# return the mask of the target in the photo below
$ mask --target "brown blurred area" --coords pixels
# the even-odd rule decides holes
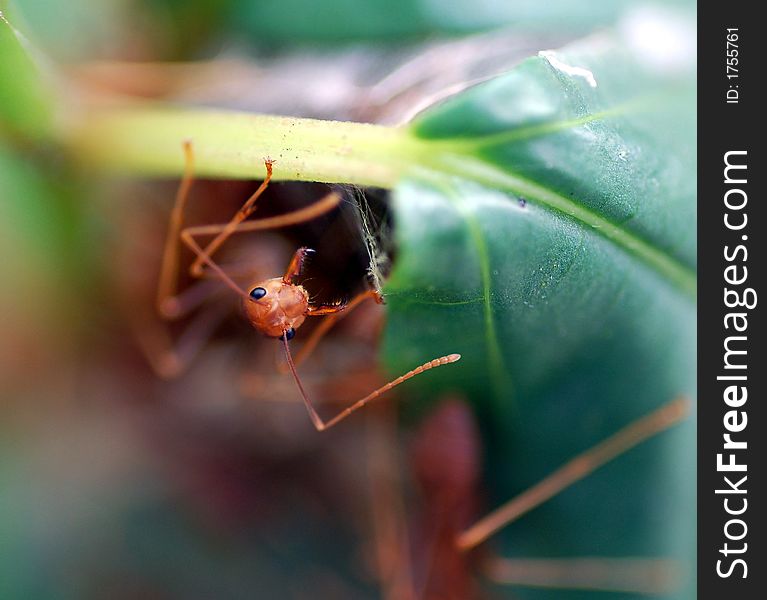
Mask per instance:
[[[283,359],[278,342],[260,337],[241,317],[236,300],[225,290],[212,298],[225,317],[184,373],[170,380],[156,375],[141,342],[159,332],[177,340],[188,329],[190,318],[163,324],[154,309],[162,246],[177,181],[114,180],[85,171],[56,148],[36,149],[0,164],[0,236],[0,510],[0,598],[377,598],[469,598],[476,594],[468,560],[455,552],[450,540],[475,510],[474,485],[479,458],[470,412],[454,398],[416,429],[398,428],[397,402],[418,402],[405,385],[324,435],[313,430],[293,380],[275,367]],[[133,23],[97,40],[100,50],[78,59],[80,41],[58,57],[67,95],[81,106],[154,100],[305,117],[399,123],[455,85],[492,75],[539,46],[541,37],[491,33],[471,38],[379,47],[346,47],[318,52],[301,48],[255,58],[228,46],[208,61],[157,62],[155,23],[140,13],[130,18],[132,3],[109,2],[102,14],[91,10],[79,3],[53,33],[76,31],[84,7],[88,19]],[[221,259],[271,277],[282,273],[296,247],[307,245],[317,250],[303,281],[317,303],[348,299],[368,287],[369,254],[360,225],[360,210],[365,211],[383,258],[394,261],[385,191],[341,189],[345,199],[337,212],[284,231],[237,236],[222,250]],[[366,302],[338,324],[300,371],[305,387],[329,415],[385,382],[376,360],[385,308]],[[257,186],[263,165],[254,165],[254,181],[196,181],[187,220],[188,224],[225,223]],[[257,217],[280,214],[312,203],[329,191],[323,184],[273,183],[259,203]],[[293,342],[298,348],[316,323],[306,322]],[[457,481],[451,464],[468,460]],[[191,282],[182,269],[181,286]]]
[[[211,298],[226,317],[183,374],[170,380],[156,375],[140,344],[149,330],[178,340],[193,317],[166,324],[156,315],[154,306],[162,246],[176,182],[112,182],[91,208],[101,216],[89,225],[96,231],[90,277],[67,283],[67,270],[46,259],[35,265],[28,254],[12,288],[3,289],[5,311],[1,341],[3,401],[2,520],[14,559],[5,563],[7,597],[156,598],[255,597],[324,598],[440,598],[450,571],[466,593],[471,589],[469,569],[450,544],[456,526],[451,517],[432,516],[456,510],[429,482],[429,470],[439,473],[439,448],[453,442],[435,438],[434,425],[421,432],[401,433],[396,426],[398,394],[391,394],[330,432],[319,434],[312,427],[292,378],[275,368],[283,358],[280,344],[259,335],[241,316],[236,297],[225,289]],[[341,190],[345,199],[338,211],[311,222],[282,231],[235,236],[221,251],[221,263],[244,267],[265,278],[281,274],[296,247],[306,245],[318,250],[302,279],[317,303],[348,299],[368,286],[369,257],[360,228],[360,206],[381,230],[386,229],[385,195],[376,190]],[[375,360],[385,309],[369,301],[341,320],[300,370],[304,385],[328,416],[385,382]],[[197,181],[186,218],[189,224],[225,222],[259,182]],[[329,191],[326,186],[275,182],[259,202],[258,217],[280,214],[312,203]],[[297,332],[293,345],[298,348],[316,322],[309,322]],[[184,253],[181,285],[190,283],[185,271],[192,258]],[[472,494],[468,488],[453,485],[460,497]]]

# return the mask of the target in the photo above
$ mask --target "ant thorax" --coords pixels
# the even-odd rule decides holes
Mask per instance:
[[[288,331],[297,329],[304,321],[309,309],[309,296],[306,290],[300,285],[287,283],[281,278],[274,278],[254,284],[250,289],[249,297],[243,299],[243,307],[245,314],[253,326],[264,335],[277,338],[281,337]]]

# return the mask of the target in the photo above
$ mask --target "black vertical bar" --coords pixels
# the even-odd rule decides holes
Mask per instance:
[[[698,418],[698,597],[704,600],[767,598],[767,535],[765,531],[767,434],[764,349],[765,345],[764,308],[767,303],[767,287],[763,286],[765,266],[765,217],[767,164],[763,147],[767,104],[760,93],[764,86],[764,49],[767,33],[757,14],[760,2],[737,1],[699,3],[698,56],[698,126],[699,286],[698,319],[699,341],[698,364],[699,391]],[[760,302],[754,308],[725,306],[725,288],[735,292],[741,300],[753,300],[747,289],[751,287]],[[730,364],[743,363],[747,368],[725,368],[725,338],[744,335],[746,339],[730,339],[730,349],[747,350],[747,355],[730,355]],[[726,388],[734,385],[739,396],[747,389],[748,398],[740,407],[725,403]],[[720,462],[746,466],[746,471],[723,471],[717,467],[717,455],[721,455]],[[746,449],[724,449],[726,433],[732,441],[746,441]],[[747,165],[747,169],[730,169],[730,182],[725,182],[726,153],[731,164]],[[730,313],[745,313],[746,331],[737,331],[734,324],[745,325],[739,317],[725,318]],[[746,271],[749,278],[739,285],[726,281],[727,276],[738,281]],[[741,428],[745,418],[747,422],[743,431],[733,432],[726,427]],[[746,380],[726,379],[734,376],[746,376]],[[736,405],[743,398],[729,396]]]

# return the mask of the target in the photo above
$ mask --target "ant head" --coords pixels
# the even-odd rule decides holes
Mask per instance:
[[[309,295],[302,286],[286,282],[281,278],[274,278],[257,283],[250,287],[249,296],[243,300],[244,311],[251,324],[259,331],[269,337],[280,338],[285,334],[289,340],[293,335],[295,331],[304,321],[309,308]]]

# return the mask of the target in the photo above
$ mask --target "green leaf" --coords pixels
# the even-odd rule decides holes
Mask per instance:
[[[11,134],[35,138],[43,136],[50,131],[52,124],[53,103],[50,97],[50,91],[43,83],[36,65],[30,57],[23,36],[11,26],[0,9],[0,136]]]
[[[504,76],[471,89],[430,110],[412,125],[411,134],[425,144],[419,161],[424,170],[403,182],[394,192],[398,259],[387,287],[388,319],[384,353],[396,372],[433,357],[459,351],[463,361],[412,383],[431,397],[444,390],[461,390],[476,407],[486,434],[488,505],[494,506],[530,486],[570,458],[679,394],[695,397],[696,289],[695,145],[694,82],[688,71],[601,35],[566,50],[529,59]],[[691,577],[694,569],[695,431],[691,420],[630,451],[499,533],[495,545],[504,556],[552,557],[582,556],[675,558]],[[573,597],[569,593],[523,592],[514,597]],[[687,598],[691,590],[683,587],[670,596]]]

